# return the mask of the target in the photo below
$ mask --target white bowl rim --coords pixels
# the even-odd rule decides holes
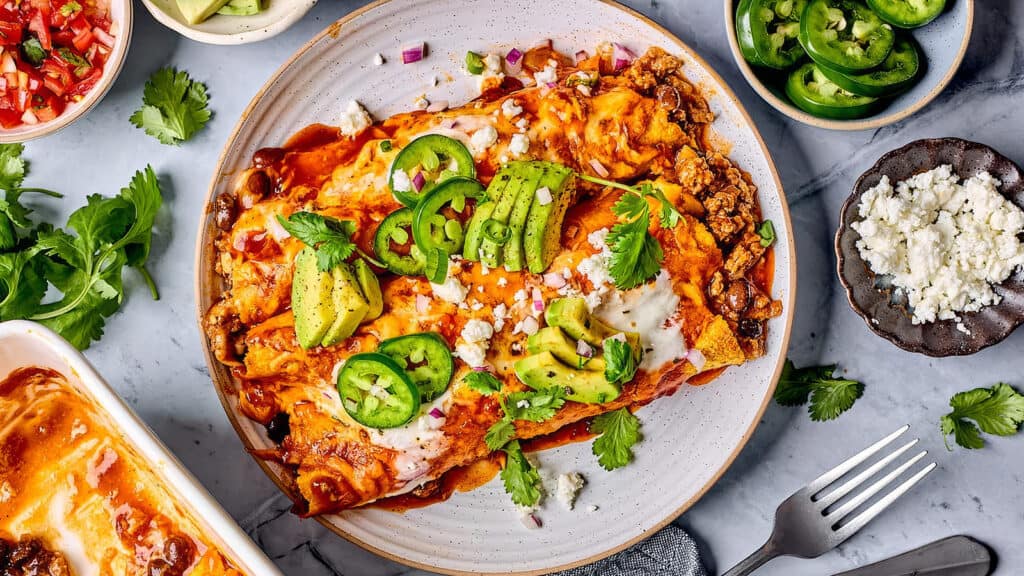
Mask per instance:
[[[119,0],[123,6],[122,18],[120,23],[121,31],[115,38],[115,47],[112,59],[107,61],[99,85],[90,90],[82,101],[75,104],[75,108],[69,113],[62,114],[52,121],[41,123],[23,131],[0,129],[0,143],[22,143],[56,133],[70,125],[83,116],[99,103],[113,85],[122,70],[130,45],[134,21],[133,4],[132,0]]]
[[[306,0],[302,3],[297,5],[280,19],[265,27],[228,34],[220,34],[198,30],[180,22],[155,5],[151,0],[142,0],[142,2],[152,16],[163,25],[187,38],[206,44],[219,45],[238,45],[256,42],[271,38],[285,31],[300,19],[316,4],[318,0]]]
[[[914,114],[932,102],[948,85],[960,67],[965,56],[973,31],[975,8],[975,0],[958,0],[967,4],[967,17],[963,39],[952,64],[935,87],[905,109],[857,120],[838,120],[819,118],[803,111],[780,98],[770,91],[756,75],[753,69],[742,55],[736,37],[734,14],[737,0],[726,0],[724,4],[726,31],[732,57],[747,82],[758,95],[776,110],[793,119],[808,125],[836,131],[855,131],[879,128],[897,122]]]
[[[206,282],[209,277],[206,254],[210,210],[220,181],[224,176],[223,167],[230,150],[229,144],[235,139],[265,94],[284,72],[325,36],[337,34],[353,20],[367,12],[389,3],[392,0],[376,0],[350,12],[329,25],[293,53],[267,80],[247,105],[225,143],[214,170],[200,214],[200,228],[196,238],[194,268],[195,311],[207,364],[211,371],[211,379],[227,417],[244,444],[247,436],[236,420],[236,414],[231,408],[216,371],[222,365],[214,356],[203,329],[206,312],[203,296],[207,289]],[[632,546],[649,537],[672,522],[707,494],[732,466],[753,435],[774,395],[775,388],[785,362],[793,327],[797,293],[797,261],[795,240],[787,242],[789,267],[787,272],[790,283],[783,313],[786,320],[779,358],[772,374],[771,382],[760,405],[749,426],[722,466],[700,490],[646,532],[630,540],[583,559],[545,569],[521,571],[517,570],[493,573],[493,576],[540,576],[591,564]],[[774,160],[760,132],[746,108],[729,85],[714,68],[689,45],[668,29],[645,15],[615,0],[595,0],[622,11],[664,34],[689,58],[698,63],[718,85],[714,88],[723,92],[734,104],[753,134],[766,160],[780,200],[780,208],[788,230],[794,230],[785,191]],[[315,516],[315,520],[333,533],[354,544],[379,556],[413,568],[458,576],[491,576],[492,573],[470,572],[417,562],[391,553],[339,529],[323,516]],[[256,463],[286,496],[288,491],[277,471],[270,463],[254,456]]]

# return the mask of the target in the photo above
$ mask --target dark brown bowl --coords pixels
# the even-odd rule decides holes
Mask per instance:
[[[977,312],[960,314],[962,321],[970,334],[958,330],[956,320],[947,320],[924,324],[913,324],[904,299],[900,299],[882,282],[862,259],[856,246],[860,236],[850,225],[859,218],[858,207],[863,193],[878,184],[883,174],[895,183],[948,163],[957,175],[966,179],[982,172],[989,172],[1001,182],[999,192],[1016,205],[1024,210],[1024,177],[1020,168],[1012,161],[985,145],[955,138],[918,140],[882,156],[875,165],[859,178],[852,193],[843,206],[835,242],[839,278],[846,290],[851,307],[863,318],[872,331],[906,350],[936,357],[973,354],[1004,339],[1018,326],[1024,322],[1024,270],[1019,269],[1009,278],[993,290],[1003,298],[999,304],[986,307]]]

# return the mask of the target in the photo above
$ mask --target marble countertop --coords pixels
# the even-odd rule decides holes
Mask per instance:
[[[745,84],[728,51],[720,3],[697,0],[632,0],[625,2],[664,25],[701,53],[735,90],[760,129],[777,164],[791,206],[799,253],[799,300],[790,354],[798,364],[838,362],[847,374],[866,383],[865,396],[838,421],[813,424],[803,410],[770,406],[748,446],[714,489],[678,520],[700,543],[711,571],[727,569],[767,538],[776,504],[854,448],[908,423],[940,466],[923,484],[847,544],[816,560],[778,559],[757,574],[803,576],[842,571],[953,534],[969,534],[991,545],[1002,559],[997,574],[1014,575],[1024,568],[1020,529],[1024,522],[1024,438],[992,439],[983,451],[945,450],[937,422],[955,391],[1005,381],[1024,388],[1023,329],[1000,345],[968,358],[935,359],[904,353],[873,334],[850,309],[835,276],[832,240],[840,207],[856,177],[885,152],[921,137],[955,136],[983,142],[1024,163],[1024,4],[999,0],[978,0],[974,35],[962,68],[939,99],[908,120],[873,132],[839,133],[802,126],[773,111]],[[365,2],[357,0],[326,0],[283,35],[255,44],[235,47],[208,46],[187,40],[158,25],[139,4],[134,41],[123,73],[99,107],[68,130],[27,146],[27,157],[35,162],[29,183],[66,192],[65,207],[76,208],[89,193],[113,194],[149,162],[164,177],[166,206],[159,219],[150,267],[164,297],[154,303],[135,275],[126,274],[129,297],[122,312],[109,321],[104,338],[87,351],[87,357],[287,574],[299,576],[423,574],[375,556],[329,533],[314,521],[301,521],[287,511],[289,504],[245,452],[219,405],[205,367],[194,313],[193,248],[206,189],[219,151],[249,99],[280,64],[317,32]],[[147,75],[163,65],[181,66],[209,86],[214,117],[207,128],[181,148],[163,146],[129,124],[128,117],[139,104]]]

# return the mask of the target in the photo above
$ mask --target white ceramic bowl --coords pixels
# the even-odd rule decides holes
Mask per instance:
[[[0,143],[23,142],[55,133],[71,124],[83,116],[103,98],[115,81],[123,66],[131,39],[133,24],[133,0],[110,0],[112,31],[115,41],[111,55],[105,64],[103,74],[97,85],[92,88],[81,101],[69,104],[61,115],[51,121],[32,125],[23,125],[13,129],[0,128]]]
[[[821,118],[805,112],[791,103],[781,88],[782,80],[772,80],[772,72],[750,65],[741,54],[736,38],[735,15],[738,0],[725,0],[724,5],[727,35],[734,60],[751,87],[772,107],[789,117],[802,123],[822,128],[845,131],[875,129],[901,120],[913,114],[928,104],[944,90],[959,68],[967,49],[973,28],[974,0],[948,0],[945,13],[926,26],[910,31],[921,47],[926,67],[924,75],[908,91],[889,100],[882,110],[863,119],[841,120]]]
[[[145,6],[155,19],[169,28],[190,39],[207,44],[228,45],[244,44],[268,39],[284,31],[296,22],[316,4],[317,0],[265,0],[265,9],[258,14],[249,16],[238,16],[216,15],[201,23],[194,25],[189,24],[182,15],[175,0],[141,0]]]
[[[23,367],[50,368],[62,374],[69,383],[95,402],[132,447],[146,460],[168,489],[177,496],[177,501],[191,513],[223,546],[223,551],[247,574],[254,576],[281,576],[280,572],[195,478],[134,413],[78,350],[54,332],[34,322],[22,321],[0,322],[0,379]]]
[[[261,147],[282,145],[293,132],[315,122],[337,125],[345,101],[358,98],[378,119],[412,109],[417,95],[461,104],[476,95],[475,80],[459,71],[467,50],[488,51],[530,47],[552,38],[555,48],[570,54],[605,40],[622,42],[639,52],[658,45],[683,59],[687,76],[702,88],[715,115],[713,141],[726,143],[730,155],[755,181],[764,215],[774,221],[779,240],[775,247],[773,296],[783,302],[785,314],[769,323],[768,355],[732,369],[708,386],[685,386],[672,397],[660,399],[638,411],[645,439],[637,446],[635,463],[610,473],[599,468],[588,443],[576,443],[538,454],[542,467],[554,473],[579,471],[588,479],[574,512],[563,510],[553,498],[542,512],[543,530],[525,529],[499,479],[469,493],[457,493],[447,502],[398,514],[375,508],[358,509],[318,519],[338,534],[384,556],[411,565],[449,573],[542,573],[591,562],[638,541],[671,521],[704,494],[731,463],[752,432],[769,400],[785,355],[794,307],[796,281],[794,242],[785,199],[772,160],[750,118],[721,78],[691,49],[659,25],[618,4],[596,0],[515,0],[500,3],[489,0],[392,0],[371,4],[343,18],[307,44],[267,82],[244,112],[215,170],[208,201],[230,188],[232,175],[250,166],[253,153]],[[240,413],[231,372],[212,357],[207,346],[208,366],[228,415],[247,448],[273,447],[263,427]],[[220,281],[213,271],[211,244],[216,231],[211,212],[203,212],[197,250],[197,308],[201,318],[219,295]],[[427,42],[428,58],[410,65],[401,64],[400,47],[413,42]],[[273,463],[259,462],[282,488],[290,473]],[[382,66],[373,65],[378,51],[387,60]]]

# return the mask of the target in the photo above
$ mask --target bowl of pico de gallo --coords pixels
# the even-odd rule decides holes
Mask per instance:
[[[0,4],[0,143],[23,142],[53,133],[67,126],[82,116],[102,98],[119,74],[125,59],[132,29],[132,0],[8,0]]]

